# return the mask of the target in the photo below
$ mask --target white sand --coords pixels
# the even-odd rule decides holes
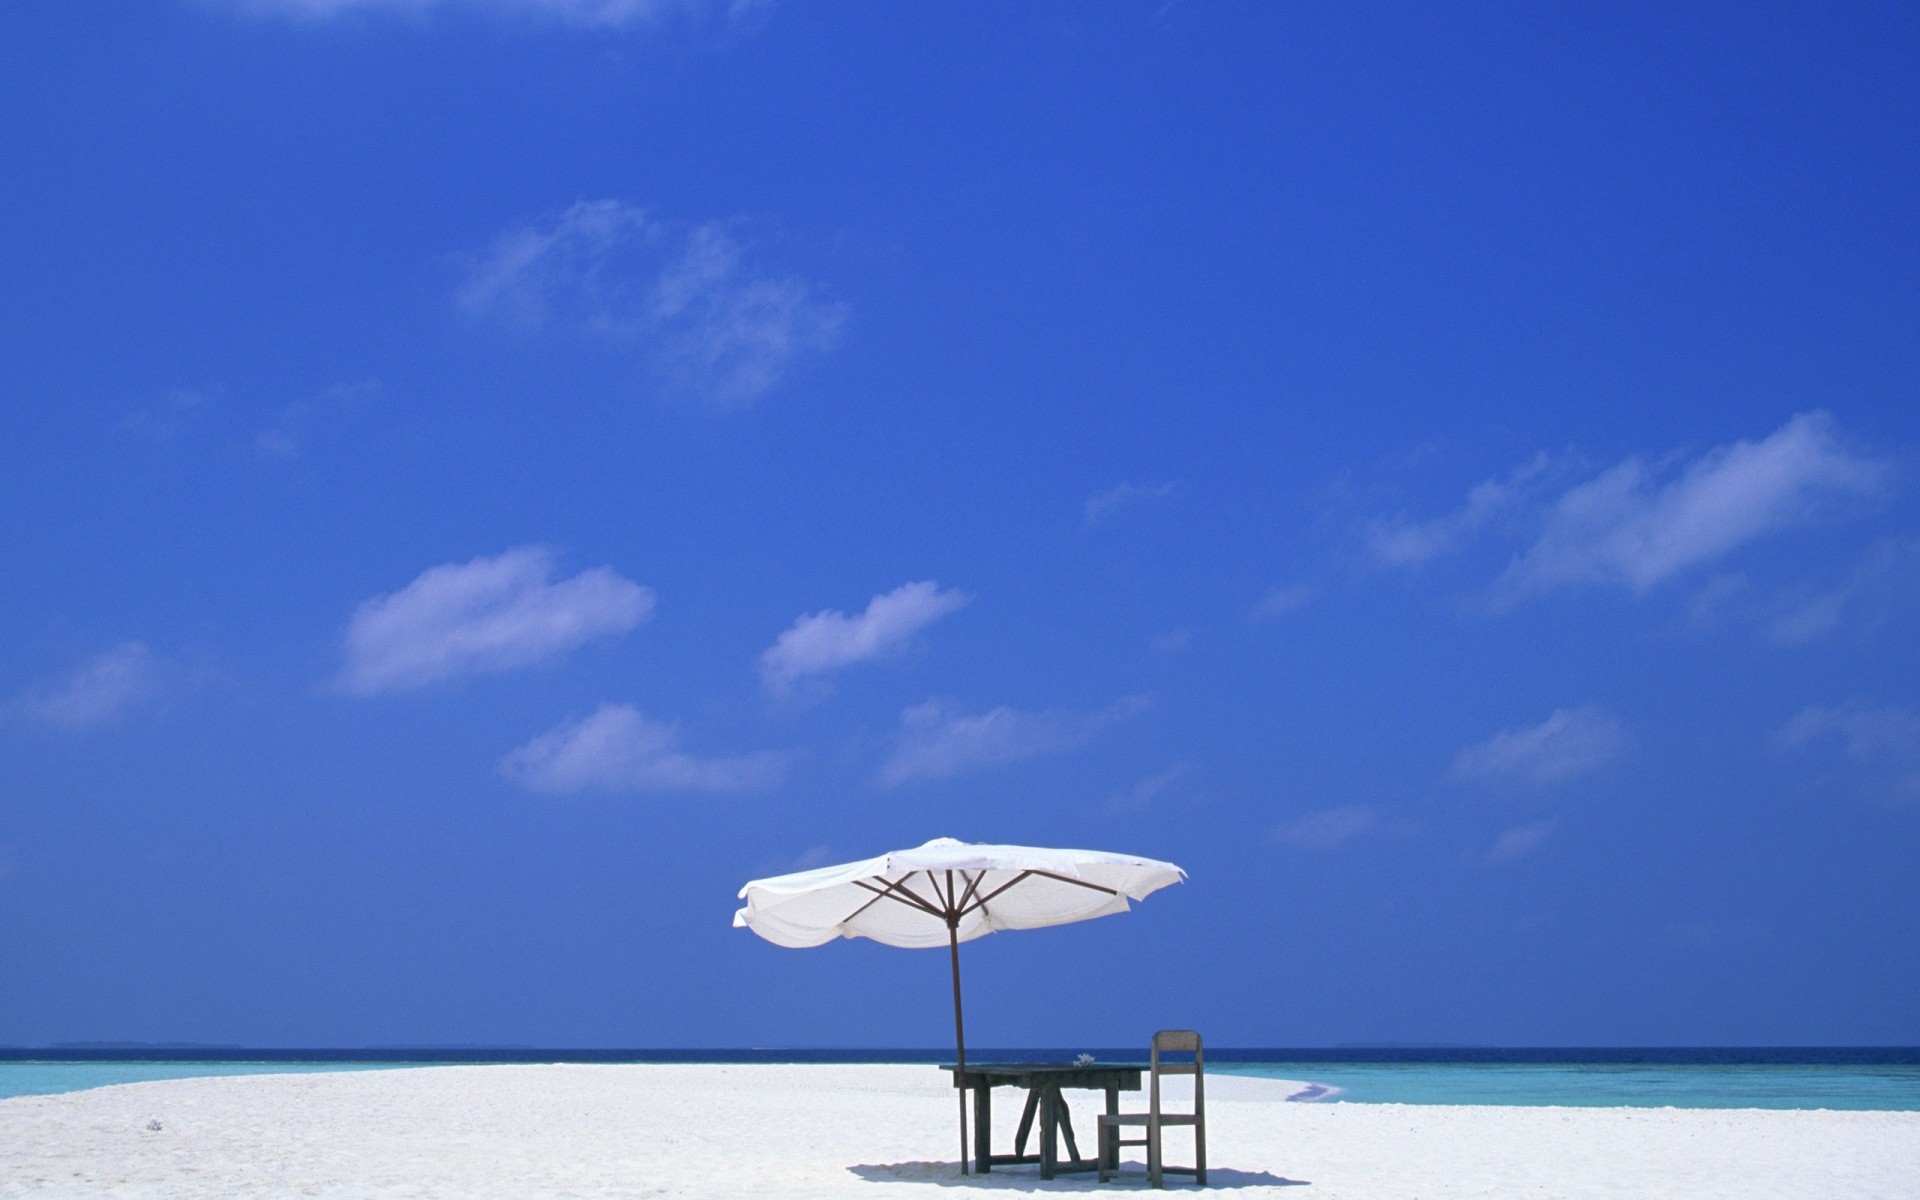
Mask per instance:
[[[436,1068],[167,1081],[0,1101],[0,1197],[444,1197],[450,1200],[551,1197],[938,1197],[951,1187],[1078,1192],[1101,1190],[1090,1174],[1040,1182],[1030,1167],[962,1180],[954,1172],[958,1123],[952,1090],[927,1066],[558,1065]],[[1920,1113],[1502,1108],[1283,1103],[1296,1085],[1210,1075],[1210,1145],[1215,1187],[1300,1200],[1463,1197],[1846,1198],[1909,1200],[1920,1196]],[[995,1120],[1005,1144],[1018,1111],[1016,1092],[1000,1091]],[[1083,1149],[1091,1153],[1093,1102],[1075,1103]],[[1145,1190],[1138,1173],[1107,1190]],[[1169,1161],[1186,1162],[1185,1142],[1177,1140]]]

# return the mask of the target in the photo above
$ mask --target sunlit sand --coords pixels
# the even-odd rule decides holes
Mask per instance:
[[[0,1194],[9,1197],[505,1197],[871,1197],[952,1194],[944,1189],[1086,1192],[1103,1190],[1090,1174],[1041,1182],[1029,1167],[962,1179],[955,1173],[955,1099],[934,1067],[891,1065],[511,1065],[214,1078],[134,1084],[64,1095],[0,1100]],[[1416,1197],[1885,1198],[1920,1196],[1920,1113],[1726,1110],[1518,1108],[1286,1103],[1300,1083],[1209,1076],[1210,1160],[1216,1189],[1305,1200]],[[1079,1103],[1083,1150],[1091,1151],[1092,1106]],[[1145,1190],[1138,1169],[1105,1191]]]

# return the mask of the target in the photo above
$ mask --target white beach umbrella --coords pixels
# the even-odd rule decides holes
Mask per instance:
[[[851,863],[748,882],[738,894],[745,903],[732,922],[784,947],[809,948],[840,938],[864,937],[901,948],[949,947],[953,986],[957,1065],[965,1067],[958,944],[1002,929],[1029,929],[1064,924],[1127,911],[1131,903],[1186,877],[1181,868],[1165,862],[1108,852],[969,843],[941,837],[918,847]],[[962,1172],[968,1167],[964,1090],[960,1094]]]

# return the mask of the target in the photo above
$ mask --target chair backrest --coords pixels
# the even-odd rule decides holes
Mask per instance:
[[[1153,1035],[1150,1054],[1150,1107],[1155,1116],[1161,1112],[1161,1079],[1163,1075],[1190,1074],[1194,1076],[1193,1113],[1197,1115],[1204,1109],[1204,1051],[1201,1036],[1194,1030],[1161,1030]],[[1162,1059],[1162,1052],[1191,1055],[1191,1061],[1168,1062]]]

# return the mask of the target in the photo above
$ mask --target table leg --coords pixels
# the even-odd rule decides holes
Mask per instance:
[[[982,1083],[974,1088],[975,1153],[976,1171],[983,1174],[991,1171],[991,1086]]]
[[[1027,1143],[1032,1130],[1042,1090],[1036,1087],[1029,1090],[1021,1119],[1018,1126],[1015,1145],[1015,1156],[1025,1157]]]
[[[1081,1166],[1081,1158],[1072,1124],[1070,1109],[1061,1093],[1055,1092],[1058,1105],[1059,1125],[1064,1134],[1069,1155],[1075,1167]]]
[[[1040,1177],[1045,1181],[1053,1178],[1057,1162],[1057,1090],[1047,1086],[1043,1091],[1040,1102],[1041,1135],[1040,1154]]]
[[[1108,1084],[1105,1088],[1105,1111],[1108,1116],[1119,1115],[1119,1087],[1115,1084]],[[1110,1153],[1104,1155],[1099,1168],[1104,1171],[1117,1169],[1118,1152],[1117,1147],[1112,1147]],[[1117,1141],[1118,1136],[1117,1128],[1113,1138]],[[1104,1138],[1100,1145],[1105,1145]]]

